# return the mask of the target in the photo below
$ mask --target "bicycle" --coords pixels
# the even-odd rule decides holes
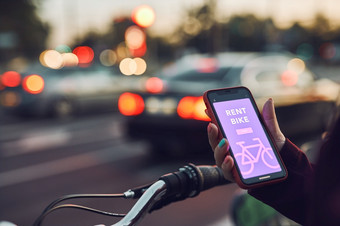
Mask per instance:
[[[204,165],[200,166],[196,166],[193,164],[189,164],[182,167],[176,172],[167,174],[162,176],[155,182],[146,185],[131,189],[121,194],[79,194],[63,196],[49,204],[33,224],[35,226],[41,226],[42,223],[45,217],[57,210],[65,208],[75,208],[93,212],[114,217],[118,217],[122,218],[121,220],[111,226],[132,226],[138,224],[146,214],[163,207],[173,202],[180,201],[197,196],[201,192],[216,186],[232,183],[225,179],[220,168],[213,166]],[[83,206],[71,204],[65,204],[57,205],[61,202],[71,199],[75,199],[77,198],[114,198],[139,199],[127,214],[111,213]]]
[[[250,168],[246,170],[241,170],[241,171],[243,175],[247,175],[253,172],[255,163],[258,163],[260,159],[260,154],[261,156],[262,162],[268,167],[274,169],[278,168],[280,166],[279,165],[276,161],[276,164],[272,164],[271,165],[270,160],[266,160],[267,158],[274,159],[274,158],[271,153],[272,149],[269,147],[265,147],[263,143],[260,138],[255,138],[251,139],[258,142],[258,144],[254,144],[245,146],[245,142],[243,141],[237,142],[236,144],[240,146],[243,152],[235,154],[235,159],[241,159],[240,163],[241,162],[242,166],[248,166],[245,168]],[[253,148],[257,149],[257,153],[255,157],[250,151],[250,149],[255,149]]]

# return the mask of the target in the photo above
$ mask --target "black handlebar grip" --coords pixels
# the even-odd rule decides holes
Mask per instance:
[[[150,212],[163,207],[173,202],[180,201],[185,199],[189,197],[193,197],[197,196],[200,192],[211,188],[217,186],[232,183],[225,179],[223,175],[222,170],[216,166],[212,166],[206,165],[196,166],[193,164],[189,164],[179,169],[180,170],[176,172],[163,175],[160,179],[166,183],[167,188],[166,193],[160,201],[156,202],[154,206],[151,208]]]
[[[231,183],[231,182],[225,179],[223,173],[221,169],[216,166],[210,166],[206,165],[198,166],[190,165],[193,167],[199,168],[198,169],[198,174],[200,186],[198,189],[200,190],[198,191],[203,191],[211,188],[217,186]]]

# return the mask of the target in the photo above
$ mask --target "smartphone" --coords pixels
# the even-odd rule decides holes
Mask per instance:
[[[234,87],[228,88],[209,90],[204,93],[204,101],[211,117],[213,122],[218,126],[221,138],[223,137],[228,140],[230,147],[229,153],[233,157],[235,164],[233,171],[235,179],[239,186],[246,189],[253,188],[281,181],[286,179],[288,174],[285,166],[266,126],[258,109],[255,101],[249,89],[245,87]]]

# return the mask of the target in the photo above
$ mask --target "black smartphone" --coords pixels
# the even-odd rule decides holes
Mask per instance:
[[[276,146],[271,137],[259,111],[255,101],[249,89],[245,87],[233,87],[231,88],[209,90],[204,93],[204,101],[214,123],[218,126],[221,137],[225,137],[228,141],[230,145],[230,154],[233,158],[235,163],[233,174],[238,185],[243,188],[252,188],[281,181],[287,178],[287,171],[278,151]]]

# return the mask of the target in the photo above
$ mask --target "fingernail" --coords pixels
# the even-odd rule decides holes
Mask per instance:
[[[221,148],[225,145],[226,142],[225,139],[222,139],[219,143],[218,145],[220,149]]]

